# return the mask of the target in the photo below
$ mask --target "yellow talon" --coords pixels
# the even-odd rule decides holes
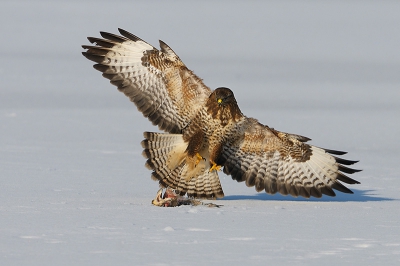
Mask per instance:
[[[214,170],[219,171],[221,170],[221,165],[218,165],[214,162],[212,162],[212,166],[209,171],[210,172]]]
[[[198,153],[196,153],[197,161],[196,159],[195,165],[196,165],[202,160],[206,161],[204,160],[207,160]]]

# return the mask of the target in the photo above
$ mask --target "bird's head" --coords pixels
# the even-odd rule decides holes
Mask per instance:
[[[213,98],[209,100],[216,101],[219,107],[226,107],[224,106],[234,103],[232,104],[236,104],[236,103],[233,92],[229,89],[228,88],[220,87],[221,88],[217,88],[210,97]]]
[[[230,89],[223,87],[219,87],[213,91],[209,98],[207,102],[207,108],[214,118],[218,117],[222,120],[229,118],[236,120],[243,116],[238,106],[235,98],[233,93]]]

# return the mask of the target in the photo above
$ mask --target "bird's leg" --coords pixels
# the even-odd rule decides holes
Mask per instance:
[[[193,134],[194,135],[189,136],[188,143],[189,141],[188,146],[186,150],[187,154],[190,159],[191,168],[195,167],[199,164],[201,160],[206,160],[199,153],[203,144],[203,140],[204,134],[205,133],[200,130]]]
[[[195,163],[195,166],[197,166],[200,161],[202,160],[206,161],[204,160],[207,160],[198,153],[197,153],[194,155],[198,158],[197,159]]]
[[[213,166],[209,169],[209,173],[210,172],[214,170],[219,171],[221,170],[221,165],[217,165],[214,161],[210,161],[212,165]]]
[[[220,171],[222,166],[217,164],[215,161],[217,161],[222,151],[222,145],[223,144],[219,143],[218,144],[214,146],[210,153],[210,158],[209,158],[211,165],[211,169],[210,167],[209,172],[214,171],[212,170]]]

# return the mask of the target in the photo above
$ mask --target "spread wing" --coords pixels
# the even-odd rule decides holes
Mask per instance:
[[[104,39],[88,37],[93,46],[85,45],[81,46],[88,51],[82,53],[85,57],[97,63],[93,67],[102,72],[107,79],[135,103],[137,107],[154,125],[158,125],[160,129],[170,133],[180,133],[188,124],[210,95],[211,91],[192,71],[188,69],[170,47],[160,40],[161,51],[128,32],[119,28],[120,36],[104,32],[100,33]]]
[[[311,196],[320,197],[324,194],[331,196],[335,196],[333,189],[346,193],[353,193],[346,187],[339,181],[350,184],[360,183],[348,177],[344,173],[350,174],[360,171],[343,166],[353,164],[357,162],[343,159],[333,156],[346,154],[343,152],[335,151],[320,148],[306,144],[309,139],[301,136],[280,132],[259,123],[256,119],[246,118],[242,132],[224,146],[218,164],[225,166],[223,171],[239,182],[245,181],[246,185],[250,187],[254,186],[257,191],[265,190],[269,195],[278,192],[284,195],[301,196],[308,198]]]

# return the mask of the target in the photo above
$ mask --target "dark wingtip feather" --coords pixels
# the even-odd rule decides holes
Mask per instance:
[[[86,57],[88,59],[97,63],[101,63],[104,59],[104,56],[95,55],[87,52],[82,52],[82,55]]]
[[[109,67],[105,65],[100,64],[96,64],[92,66],[97,70],[101,72],[105,72]]]
[[[87,39],[88,39],[90,43],[94,43],[97,41],[94,41],[98,38],[92,37],[87,37]]]
[[[358,162],[360,161],[358,161],[348,160],[344,159],[334,156],[333,156],[337,163],[344,165],[352,165]]]
[[[107,48],[111,48],[115,46],[116,44],[116,43],[110,40],[97,38],[95,37],[88,37],[89,42],[98,46],[101,46]]]
[[[324,148],[325,152],[336,155],[342,155],[347,154],[347,152],[334,150],[329,149],[325,149]]]
[[[136,42],[137,41],[141,41],[145,42],[142,39],[131,33],[123,29],[119,28],[118,29],[118,30],[122,36],[123,36],[131,40]]]
[[[336,181],[332,186],[332,188],[342,192],[344,193],[353,194],[353,191],[352,191],[339,182]]]
[[[354,169],[346,167],[342,165],[339,165],[338,168],[339,171],[349,174],[351,174],[362,171],[363,170]]]
[[[128,40],[127,38],[110,33],[101,31],[100,34],[103,38],[113,41],[117,42],[122,43]]]
[[[347,176],[342,173],[338,172],[337,179],[348,184],[360,184],[360,182],[351,178]]]
[[[333,197],[337,195],[335,193],[331,188],[327,187],[322,187],[321,190],[322,193],[328,196],[329,196]]]
[[[301,196],[305,198],[309,198],[310,196],[309,192],[303,187],[298,187],[299,196]]]
[[[315,198],[320,198],[322,197],[322,193],[316,188],[314,187],[310,187],[310,196],[317,197]]]

